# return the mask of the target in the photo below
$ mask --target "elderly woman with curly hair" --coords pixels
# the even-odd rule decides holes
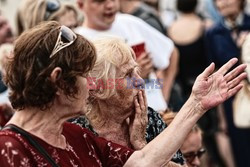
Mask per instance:
[[[1,166],[120,166],[161,166],[168,163],[172,156],[180,146],[191,129],[200,117],[209,109],[221,103],[236,93],[242,86],[239,82],[246,77],[246,73],[243,72],[247,65],[241,65],[237,67],[232,71],[228,73],[227,72],[237,61],[237,59],[232,59],[216,72],[214,72],[214,64],[211,64],[202,74],[198,76],[193,88],[193,92],[187,102],[179,112],[169,127],[165,130],[153,140],[141,149],[136,151],[95,136],[86,129],[65,121],[78,116],[86,111],[86,100],[88,97],[88,91],[87,77],[95,62],[96,58],[96,53],[92,44],[82,37],[74,33],[70,29],[55,22],[48,22],[35,27],[30,30],[23,33],[17,40],[15,45],[13,57],[9,59],[6,68],[6,73],[4,80],[10,90],[10,100],[13,107],[16,111],[14,115],[4,128],[0,133],[0,146],[1,154],[0,158]],[[133,119],[128,120],[131,126],[130,130],[130,134],[136,134],[136,124],[142,120],[146,104],[143,94],[139,93],[139,96],[135,97],[133,106],[136,111],[132,113]],[[131,54],[131,58],[127,63],[128,67],[120,72],[123,73],[123,81],[128,74],[132,77],[137,75],[135,69],[136,64]]]

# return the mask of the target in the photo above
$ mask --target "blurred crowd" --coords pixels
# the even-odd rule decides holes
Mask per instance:
[[[65,122],[69,122],[90,130],[87,135],[99,136],[128,148],[121,151],[128,153],[118,158],[123,161],[132,154],[131,150],[145,150],[150,153],[152,143],[157,152],[162,150],[157,147],[157,136],[166,129],[174,127],[181,130],[172,131],[170,143],[175,141],[167,156],[165,166],[212,167],[250,167],[250,115],[250,67],[240,67],[242,63],[250,65],[250,1],[246,0],[21,0],[16,3],[12,0],[0,0],[0,129],[7,124],[18,126],[34,135],[42,146],[48,148],[40,141],[48,139],[47,144],[55,146],[56,141],[43,136],[43,131],[37,130],[47,124],[37,121],[45,118],[53,122],[50,117],[37,116],[35,112],[41,112],[56,108]],[[187,104],[197,92],[198,85],[200,90],[206,92],[202,97],[208,97],[209,111],[201,114],[198,122],[194,121],[188,126],[176,126],[178,120],[182,120],[179,112],[188,109]],[[216,82],[219,86],[210,88],[213,95],[209,96],[210,89],[198,81],[200,76],[209,68],[220,72],[233,57],[239,59],[224,74],[227,86],[222,85],[222,79],[218,79],[217,75],[208,75],[206,81]],[[22,158],[11,159],[4,149],[9,133],[3,133],[9,129],[0,131],[0,164],[5,157],[12,166]],[[86,111],[72,116],[63,113],[79,105],[71,100],[61,103],[62,99],[70,97],[86,101]],[[84,74],[90,94],[84,89],[76,88],[75,84],[77,80],[72,76]],[[110,162],[101,156],[103,166],[111,166],[115,164],[122,167],[125,163],[116,163],[117,156]],[[101,149],[95,154],[91,151],[92,146],[85,146],[90,150],[89,154],[96,158],[96,154],[106,155],[107,150],[103,153]],[[119,87],[120,79],[126,77],[126,91]],[[69,125],[63,133],[66,137],[71,128],[80,133],[79,129]],[[228,98],[224,99],[220,89],[227,87]],[[213,101],[219,96],[223,99],[214,105]],[[71,156],[62,153],[58,155],[61,159]],[[37,117],[29,126],[24,122]],[[67,166],[65,162],[55,159],[56,163]],[[76,159],[72,157],[71,165],[76,167]],[[47,162],[37,158],[38,164]],[[73,57],[79,54],[88,55],[83,58],[79,56]],[[11,4],[15,11],[6,8]],[[104,145],[102,140],[96,140],[100,145]],[[237,89],[237,93],[232,93],[230,89]],[[116,145],[112,145],[113,149],[121,149]],[[10,12],[15,13],[15,17],[11,18]],[[43,57],[49,55],[50,62]],[[78,91],[83,98],[77,98]],[[199,108],[194,103],[192,108]],[[60,29],[59,35],[54,33]],[[69,55],[66,59],[56,57],[63,57]],[[55,124],[62,121],[54,120]],[[86,47],[82,49],[81,42]],[[75,154],[80,155],[78,149]],[[27,161],[21,165],[31,163]],[[139,106],[140,110],[135,109]]]

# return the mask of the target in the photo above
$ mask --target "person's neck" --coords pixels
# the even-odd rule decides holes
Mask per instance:
[[[113,142],[126,146],[131,147],[129,140],[129,126],[126,120],[129,116],[129,112],[127,115],[121,113],[125,113],[121,109],[114,106],[111,106],[106,103],[102,101],[98,101],[97,103],[87,115],[86,115],[94,129],[99,135],[100,136],[112,141]]]
[[[187,19],[198,18],[198,16],[193,12],[191,13],[181,13],[179,17],[183,19]]]
[[[124,3],[121,5],[121,11],[124,13],[132,14],[140,5],[142,3],[139,1],[123,1],[120,3]]]
[[[107,26],[106,27],[104,26],[99,26],[95,24],[93,24],[89,21],[88,20],[86,17],[82,25],[82,26],[87,28],[99,31],[105,31],[110,29],[112,27],[108,26],[110,27]]]
[[[241,12],[238,12],[238,13],[230,15],[224,19],[227,20],[227,21],[232,23],[236,22],[237,18],[240,16]]]
[[[46,142],[51,145],[58,148],[65,149],[66,147],[66,140],[64,136],[62,135],[63,127],[63,123],[70,118],[64,115],[67,115],[62,113],[68,113],[68,111],[66,108],[62,107],[52,107],[52,108],[45,110],[44,111],[37,108],[27,108],[23,110],[19,111],[17,111],[8,123],[9,124],[14,124],[32,134],[38,137]]]

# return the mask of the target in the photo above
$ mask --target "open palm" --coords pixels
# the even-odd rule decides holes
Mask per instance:
[[[235,94],[241,89],[243,85],[239,83],[248,75],[244,72],[246,65],[242,64],[233,69],[232,71],[228,72],[236,63],[238,61],[235,57],[229,61],[216,72],[214,72],[215,66],[213,62],[209,67],[207,67],[204,71],[204,72],[199,75],[196,80],[193,87],[192,94],[194,96],[196,100],[200,102],[201,106],[204,110],[208,110],[214,107],[223,102]]]

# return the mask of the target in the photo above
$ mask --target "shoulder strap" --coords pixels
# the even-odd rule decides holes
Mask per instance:
[[[27,132],[20,128],[14,125],[10,124],[6,126],[1,130],[7,129],[11,130],[22,135],[36,150],[37,148],[37,151],[41,153],[45,158],[52,166],[53,167],[58,167],[58,166],[52,158],[40,144],[31,137],[33,136],[30,136]]]

